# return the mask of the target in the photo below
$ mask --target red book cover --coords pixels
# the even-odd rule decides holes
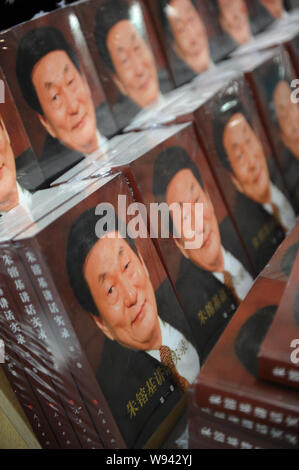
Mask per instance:
[[[254,103],[250,88],[244,77],[238,77],[224,86],[213,97],[209,99],[194,112],[194,119],[196,123],[200,140],[217,181],[226,204],[258,274],[263,269],[284,238],[285,234],[291,230],[295,224],[295,213],[289,201],[289,196],[284,186],[280,172],[273,157],[269,143]]]
[[[45,183],[51,181],[86,156],[100,150],[105,140],[116,132],[115,124],[77,17],[72,9],[67,7],[29,21],[0,34],[1,45],[0,54],[1,65],[35,154],[42,170]]]
[[[170,278],[177,291],[178,297],[200,348],[201,361],[204,361],[236,310],[238,305],[245,297],[253,282],[252,269],[228,213],[209,167],[198,142],[194,126],[189,124],[168,131],[160,144],[158,138],[159,130],[150,133],[153,143],[156,135],[156,144],[132,161],[129,168],[122,169],[130,181],[137,198],[146,205],[148,214],[151,213],[151,227],[156,235],[154,239]],[[168,221],[168,207],[174,204],[192,204],[192,209],[199,218],[199,208],[196,203],[203,204],[203,227],[195,226],[192,220],[192,228],[197,233],[204,231],[202,243],[197,247],[184,249],[188,242],[188,236],[174,237],[175,231],[178,227],[178,217],[173,212]],[[166,221],[156,206],[160,204],[166,206]],[[168,239],[163,233],[169,221],[170,235]],[[189,221],[188,215],[182,217]],[[161,222],[162,231],[158,228]],[[231,275],[231,283],[227,280]],[[156,212],[151,211],[156,207]]]
[[[295,91],[293,85],[293,81],[297,76],[288,53],[284,48],[280,48],[271,54],[271,56],[245,72],[247,78],[255,96],[257,105],[259,110],[269,139],[272,144],[274,154],[281,170],[288,190],[290,194],[292,204],[297,214],[299,211],[299,139],[298,135],[299,121],[299,106],[295,99]]]
[[[267,279],[259,277],[246,299],[242,304],[209,357],[201,371],[193,388],[193,406],[207,407],[217,411],[229,411],[242,418],[253,419],[257,422],[281,428],[298,434],[299,426],[299,400],[298,393],[290,389],[266,383],[258,379],[258,352],[267,331],[273,320],[276,311],[285,290],[285,282]]]
[[[159,37],[160,43],[163,48],[172,72],[175,83],[177,87],[188,82],[199,74],[201,74],[209,69],[212,65],[213,59],[209,42],[211,32],[209,16],[203,16],[203,8],[199,9],[198,0],[146,0],[146,4],[149,9]],[[205,8],[205,13],[209,12]]]
[[[248,42],[251,38],[252,31],[251,30],[250,17],[248,7],[246,0],[229,1],[221,0],[212,0],[208,2],[202,2],[198,0],[198,4],[203,3],[209,4],[210,14],[218,24],[218,30],[219,48],[226,52],[222,58],[226,56],[228,52],[231,52],[239,46]],[[222,46],[220,46],[221,42],[222,40]]]
[[[299,280],[299,255],[297,255],[290,277],[280,304],[277,310],[272,324],[264,340],[259,353],[259,370],[258,374],[260,378],[295,388],[299,389]]]
[[[199,360],[195,342],[153,245],[148,238],[128,239],[127,243],[122,239],[108,237],[107,241],[94,229],[101,226],[101,220],[108,208],[117,208],[118,234],[128,216],[118,207],[119,195],[125,197],[129,203],[134,202],[130,188],[120,175],[108,182],[100,180],[94,182],[74,201],[66,204],[21,234],[15,242],[19,253],[23,260],[27,257],[27,269],[41,302],[43,291],[38,285],[38,277],[44,277],[54,301],[43,302],[46,314],[62,352],[80,392],[92,416],[97,412],[98,418],[94,422],[106,447],[141,447],[151,445],[154,434],[160,443],[182,405],[182,390],[193,381],[199,370]],[[162,318],[170,332],[177,331],[175,337],[166,332],[166,339],[173,350],[178,369],[185,359],[188,365],[184,371],[187,375],[183,377],[179,370],[174,377],[155,353],[162,327],[158,318]],[[119,273],[119,260],[125,260]],[[123,247],[115,248],[115,243],[124,243]],[[120,315],[127,308],[128,317]],[[108,246],[102,250],[98,250],[103,244]],[[151,345],[153,353],[146,352]],[[134,317],[130,321],[130,311]],[[163,423],[164,431],[159,428]],[[108,234],[112,231],[110,224]],[[144,285],[136,285],[142,281]]]
[[[162,95],[173,89],[174,85],[162,50],[149,15],[142,2],[134,0],[91,0],[74,6],[74,10],[78,17],[100,80],[119,128],[127,126],[139,111],[159,100]]]

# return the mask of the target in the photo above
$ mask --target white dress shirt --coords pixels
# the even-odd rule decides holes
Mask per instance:
[[[227,251],[222,247],[222,249],[224,260],[224,270],[228,272],[231,275],[233,284],[237,294],[242,301],[246,296],[253,284],[253,278],[244,267],[231,253]],[[224,274],[220,272],[213,272],[214,277],[218,280],[224,285]]]
[[[275,204],[279,210],[279,214],[281,223],[288,233],[292,230],[296,223],[296,216],[294,211],[292,207],[286,197],[276,186],[271,183],[271,202]],[[271,204],[267,203],[262,205],[268,213],[273,214],[273,210]]]
[[[162,346],[168,346],[172,352],[172,358],[178,373],[187,380],[190,384],[194,382],[200,370],[200,361],[197,352],[191,343],[177,330],[170,325],[159,318],[162,338]],[[146,351],[151,356],[160,362],[161,362],[160,354],[159,350]]]

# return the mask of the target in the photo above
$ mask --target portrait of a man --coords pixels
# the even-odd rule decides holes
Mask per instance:
[[[241,45],[246,43],[250,40],[251,36],[251,31],[250,26],[248,9],[245,0],[216,0],[215,4],[218,11],[218,20],[222,28],[234,41],[237,45]]]
[[[185,149],[181,147],[169,147],[159,154],[154,165],[153,193],[157,202],[166,202],[168,206],[175,204],[191,203],[193,205],[190,217],[192,230],[195,230],[194,222],[195,218],[193,213],[196,209],[195,203],[203,203],[203,242],[201,248],[185,250],[185,240],[184,235],[174,239],[176,245],[182,255],[179,272],[175,283],[178,294],[201,348],[201,357],[206,358],[230,318],[251,287],[253,279],[247,270],[239,260],[238,242],[229,244],[233,238],[226,221],[222,224],[223,240],[212,202],[203,185],[199,171]],[[213,302],[218,296],[223,299],[216,314],[207,314],[206,306],[212,305],[213,311]],[[179,227],[175,225],[179,223],[171,211],[173,227],[178,234]]]
[[[275,56],[262,67],[259,67],[253,77],[257,86],[260,100],[264,108],[266,115],[266,122],[269,132],[277,150],[277,155],[295,212],[299,213],[299,135],[298,131],[299,119],[299,105],[291,99],[294,91],[290,85],[295,74],[291,74],[290,63],[288,57],[279,53],[279,56]]]
[[[106,0],[99,6],[95,21],[94,33],[99,54],[105,65],[111,74],[113,80],[120,93],[124,96],[127,97],[140,108],[144,108],[158,99],[160,95],[160,89],[158,72],[154,57],[150,46],[141,34],[140,30],[134,22],[134,17],[131,12],[132,8],[129,3],[124,0]]]
[[[186,82],[198,74],[202,73],[210,67],[212,62],[207,32],[203,21],[199,14],[195,3],[191,0],[163,0],[159,2],[160,14],[164,31],[170,44],[173,54],[171,58],[174,65],[174,71],[176,76],[176,80],[180,82],[179,84]]]
[[[231,96],[224,98],[223,102],[217,105],[217,118],[215,108],[214,134],[214,138],[218,156],[223,166],[230,174],[231,180],[238,192],[259,205],[276,219],[287,234],[295,225],[295,214],[288,200],[283,192],[274,184],[271,181],[264,148],[262,143],[253,126],[247,111],[236,96]]]
[[[7,131],[5,124],[0,113],[0,214],[2,215],[13,209],[16,205],[21,204],[27,207],[31,201],[31,194],[17,183],[17,179],[15,157],[11,144],[10,138]]]
[[[200,366],[198,351],[186,320],[167,278],[155,291],[147,268],[134,240],[128,235],[122,239],[122,222],[115,216],[114,230],[95,235],[95,226],[102,216],[95,216],[95,207],[82,214],[73,224],[69,233],[67,245],[66,264],[70,285],[81,307],[92,315],[96,326],[106,337],[97,376],[114,414],[119,417],[118,424],[125,434],[130,432],[130,428],[123,427],[128,422],[114,397],[119,396],[119,384],[126,372],[129,376],[125,377],[123,395],[130,397],[141,380],[154,368],[165,371],[165,387],[173,382],[177,385],[179,390],[185,391],[194,380],[199,372]],[[153,415],[161,397],[157,396],[157,401],[147,407],[153,406]],[[128,433],[128,439],[132,439],[134,423],[131,423],[131,436]]]
[[[67,41],[61,31],[55,28],[43,26],[28,31],[20,40],[17,52],[16,65],[17,79],[24,98],[28,104],[37,114],[40,122],[48,135],[43,152],[39,160],[46,178],[52,174],[54,162],[56,172],[61,168],[65,168],[75,163],[85,155],[90,155],[100,149],[102,143],[106,140],[98,130],[96,112],[87,80],[82,71],[77,53]]]

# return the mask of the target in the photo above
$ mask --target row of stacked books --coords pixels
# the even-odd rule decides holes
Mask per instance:
[[[237,375],[237,369],[245,366],[241,382],[245,381],[247,349],[252,345],[246,329],[239,342],[241,363],[227,366],[228,353],[220,352],[219,368],[213,358],[223,341],[229,349],[231,329],[264,278],[268,278],[275,258],[298,233],[296,219],[299,209],[299,110],[295,83],[298,67],[298,11],[288,15],[279,8],[279,21],[270,18],[265,2],[248,2],[256,5],[255,30],[250,29],[248,9],[242,0],[237,10],[245,25],[241,39],[235,32],[232,10],[213,27],[213,22],[230,2],[216,2],[211,12],[203,1],[142,2],[119,0],[87,0],[68,6],[0,33],[0,69],[4,100],[1,104],[0,137],[0,325],[0,336],[4,349],[3,369],[42,448],[154,448],[161,445],[186,407],[186,390],[193,390],[189,428],[190,444],[218,445],[201,434],[202,419],[209,427],[221,410],[200,401],[206,371],[214,373],[217,385],[225,381],[225,365]],[[299,399],[292,393],[286,396],[292,424],[299,412]],[[271,289],[271,304],[279,305],[286,279]],[[266,299],[267,288],[263,286],[252,303],[256,307]],[[282,393],[279,387],[278,397],[272,411],[278,414]],[[289,446],[289,437],[278,442],[274,438],[273,446]],[[199,45],[206,33],[208,38],[204,55]],[[262,445],[257,434],[255,446],[273,445],[268,437]],[[189,50],[194,39],[193,53],[184,55],[184,39]],[[236,394],[241,386],[228,382]],[[247,433],[239,424],[235,434]],[[261,28],[270,28],[252,38]]]
[[[267,448],[271,449],[286,448],[299,449],[299,417],[298,400],[299,378],[299,254],[299,223],[282,244],[269,263],[259,276],[247,297],[240,307],[203,367],[199,376],[190,393],[189,422],[189,448],[231,448],[248,449]]]

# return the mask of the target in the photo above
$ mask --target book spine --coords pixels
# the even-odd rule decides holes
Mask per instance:
[[[16,315],[17,308],[9,290],[7,284],[5,277],[0,272],[0,305],[1,309],[0,318],[0,336],[4,344],[4,362],[1,364],[8,380],[21,405],[42,448],[47,449],[56,449],[60,448],[53,432],[41,408],[24,367],[22,358],[27,354],[22,338],[25,338],[23,331],[22,325],[16,322],[17,313]],[[14,333],[17,326],[18,332]]]
[[[299,370],[298,366],[292,365],[288,363],[280,361],[277,361],[269,357],[259,356],[259,370],[258,374],[261,379],[290,387],[295,389],[299,389]]]
[[[299,435],[296,433],[288,431],[264,424],[258,423],[251,419],[238,417],[233,413],[227,413],[220,411],[214,411],[209,408],[200,408],[189,410],[190,421],[199,414],[206,417],[209,417],[218,423],[223,423],[235,430],[242,430],[251,434],[257,438],[262,439],[275,445],[281,446],[289,448],[298,449],[299,445]]]
[[[0,270],[4,275],[8,286],[16,302],[18,308],[16,311],[16,319],[17,323],[13,326],[13,331],[16,335],[17,344],[23,343],[24,356],[22,362],[32,385],[38,396],[39,401],[56,436],[59,444],[61,448],[82,448],[76,436],[63,407],[61,401],[54,384],[59,382],[59,377],[53,359],[56,356],[54,351],[52,357],[51,340],[45,327],[41,320],[41,316],[39,311],[39,307],[35,302],[32,286],[11,244],[6,244],[1,246],[0,253]],[[22,326],[23,335],[21,334],[20,325]]]
[[[31,239],[27,239],[18,244],[18,252],[30,277],[44,312],[53,331],[54,336],[58,339],[61,352],[81,395],[87,410],[105,448],[110,449],[118,449],[127,448],[112,415],[103,393],[97,381],[94,373],[83,351],[65,307],[61,299],[53,279],[40,251],[37,240]],[[47,301],[44,290],[47,290],[49,294]]]
[[[56,340],[55,335],[52,330],[34,289],[32,285],[30,294],[35,306],[39,321],[47,338],[46,342],[51,350],[51,354],[53,369],[55,369],[54,380],[55,387],[58,392],[60,399],[74,431],[82,448],[88,449],[103,448],[103,445],[98,435],[87,411],[85,405],[69,370],[65,365],[64,357]],[[23,264],[21,258],[18,259],[21,265],[20,270],[23,270],[24,277],[29,278],[26,268]],[[14,250],[17,257],[18,255],[18,250]],[[45,290],[48,296],[50,294]]]
[[[255,422],[272,426],[282,429],[286,429],[291,432],[299,433],[299,410],[289,410],[287,402],[285,407],[271,404],[261,400],[258,396],[240,395],[233,390],[229,390],[221,389],[219,385],[210,385],[200,381],[193,386],[190,392],[193,394],[192,398],[192,406],[202,408],[210,408],[215,411],[231,412],[241,418],[254,419]]]
[[[207,445],[215,448],[230,449],[279,449],[281,448],[263,440],[241,431],[237,431],[226,426],[209,419],[202,416],[197,416],[192,420],[192,424],[189,427],[189,449],[204,448],[206,443]]]

